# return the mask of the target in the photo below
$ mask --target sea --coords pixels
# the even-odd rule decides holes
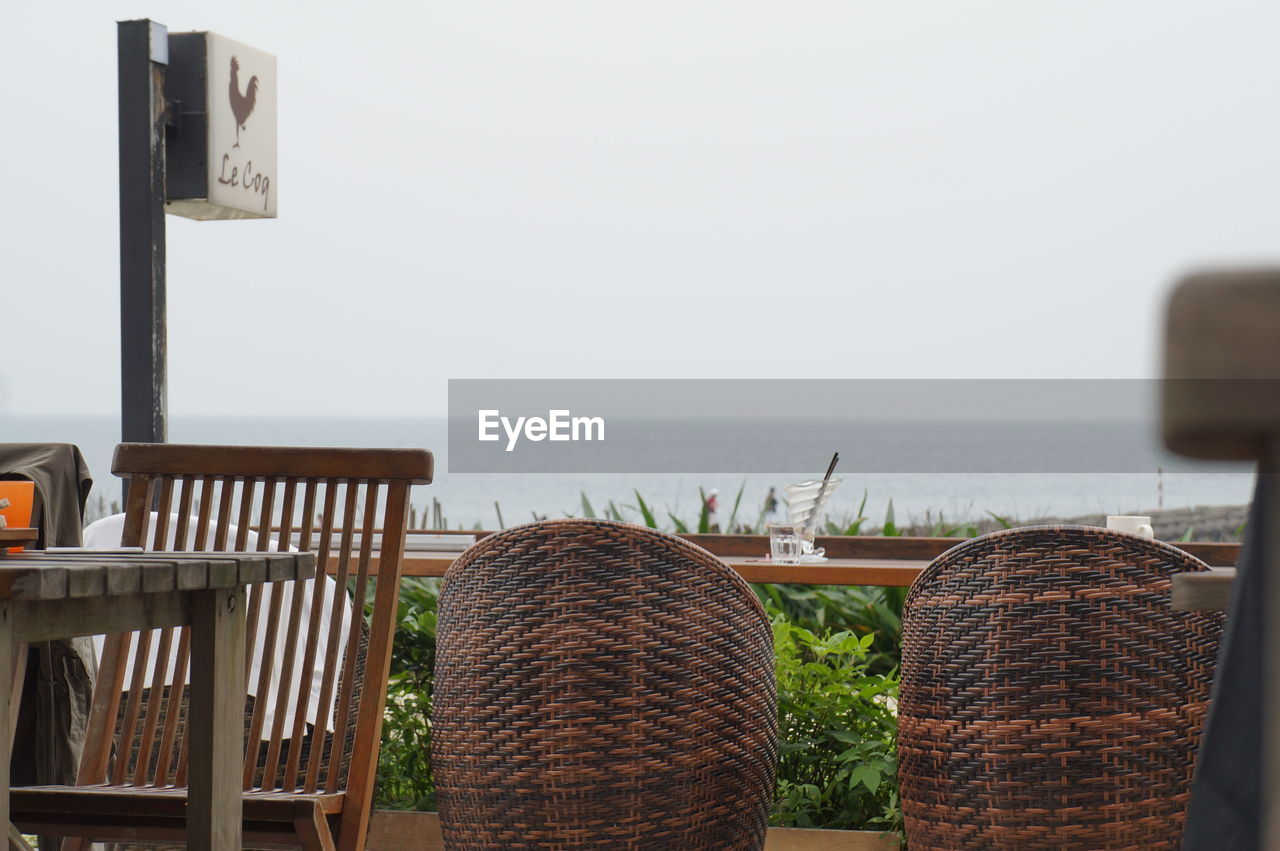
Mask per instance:
[[[754,524],[763,518],[771,489],[778,493],[789,482],[822,477],[830,452],[815,454],[813,467],[781,473],[672,473],[546,474],[449,473],[446,418],[268,418],[172,415],[169,422],[170,443],[393,447],[427,448],[435,453],[437,474],[432,484],[415,488],[413,503],[420,521],[440,515],[449,529],[499,528],[545,517],[604,515],[610,502],[624,518],[639,522],[641,500],[666,528],[674,528],[676,519],[692,528],[699,516],[702,494],[715,495],[716,519],[726,529],[731,519]],[[1145,513],[1157,509],[1248,504],[1255,478],[1250,467],[1239,465],[1187,469],[1114,472],[981,472],[986,452],[994,470],[1003,467],[996,461],[1020,450],[1006,439],[968,448],[975,455],[963,472],[892,472],[892,465],[867,456],[867,446],[845,447],[836,476],[842,480],[832,496],[827,518],[844,524],[864,515],[867,527],[879,526],[891,510],[897,525],[989,519],[993,514],[1011,521],[1093,514]],[[0,414],[0,442],[54,441],[75,443],[82,450],[95,480],[88,507],[89,520],[109,513],[120,501],[122,483],[111,474],[111,458],[120,433],[119,419],[111,416],[29,415]],[[1074,466],[1068,457],[1060,468],[1098,470],[1096,459]]]

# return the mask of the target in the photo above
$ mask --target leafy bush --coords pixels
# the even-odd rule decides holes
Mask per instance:
[[[780,826],[901,830],[901,819],[896,780],[896,705],[898,682],[896,671],[881,675],[868,673],[867,656],[875,636],[859,636],[847,630],[818,634],[778,616],[773,619],[778,682],[780,755],[778,771],[777,797],[771,823]]]
[[[402,582],[398,610],[398,627],[394,640],[376,788],[375,805],[382,808],[431,810],[435,808],[435,794],[430,764],[432,675],[435,656],[436,614],[439,580],[406,578]]]
[[[817,630],[849,630],[859,637],[872,636],[872,641],[868,655],[868,668],[871,673],[886,674],[898,666],[901,654],[901,619],[907,588],[870,586],[816,586],[795,584],[754,585],[756,592],[772,616],[782,614],[790,622]]]

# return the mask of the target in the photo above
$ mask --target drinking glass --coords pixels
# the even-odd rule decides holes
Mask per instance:
[[[798,564],[802,549],[803,528],[801,524],[768,524],[771,558],[775,563],[786,564]]]

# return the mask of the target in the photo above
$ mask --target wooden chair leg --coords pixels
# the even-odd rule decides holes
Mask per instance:
[[[25,675],[27,666],[28,644],[24,643],[14,644],[13,658],[13,671],[10,694],[11,698],[11,709],[9,736],[11,745],[14,739],[19,713],[21,698],[25,683]]]
[[[301,803],[295,809],[293,821],[295,830],[301,843],[302,851],[336,851],[334,839],[328,823],[319,806],[315,804]]]
[[[18,643],[13,646],[12,673],[10,688],[10,711],[8,736],[10,745],[12,747],[16,731],[22,694],[25,682],[25,674],[27,665],[28,645],[24,643]],[[32,851],[31,847],[16,828],[11,823],[8,827],[8,839],[7,846],[10,851]]]

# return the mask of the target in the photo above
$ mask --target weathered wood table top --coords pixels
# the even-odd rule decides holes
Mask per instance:
[[[314,555],[310,553],[236,552],[145,552],[129,550],[61,550],[53,552],[26,552],[0,557],[0,599],[43,601],[95,596],[107,597],[142,593],[205,590],[302,578],[314,570]]]

